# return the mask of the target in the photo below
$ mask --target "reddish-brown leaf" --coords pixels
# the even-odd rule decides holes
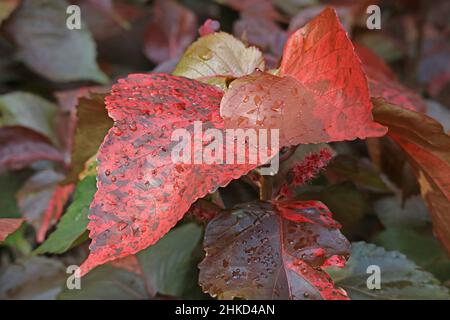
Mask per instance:
[[[223,299],[231,299],[235,297],[250,299],[348,299],[345,291],[334,287],[332,280],[321,268],[325,266],[333,265],[342,267],[349,254],[350,244],[339,231],[340,225],[332,219],[330,210],[321,203],[315,201],[295,202],[254,202],[236,207],[219,215],[209,223],[206,230],[204,244],[206,256],[199,266],[200,270],[199,281],[205,292]]]
[[[85,21],[95,40],[100,41],[113,37],[122,31],[130,29],[132,24],[137,20],[148,14],[148,10],[141,6],[136,5],[136,3],[130,3],[121,1],[107,0],[77,0],[76,4],[80,6],[81,11],[83,14],[83,22]]]
[[[47,223],[45,220],[44,214],[50,203],[55,190],[57,187],[59,182],[64,179],[63,175],[51,169],[44,169],[46,170],[41,170],[31,176],[22,186],[16,195],[17,203],[21,214],[29,224],[33,226],[36,231],[36,237],[37,235],[37,231],[44,227],[41,226]]]
[[[304,27],[290,36],[285,48],[280,70],[280,77],[265,73],[258,72],[234,81],[221,102],[221,114],[228,128],[244,127],[255,128],[280,128],[280,146],[296,145],[302,143],[315,143],[381,136],[386,133],[386,128],[372,121],[371,104],[366,79],[352,45],[338,19],[334,10],[328,8]]]
[[[221,207],[209,201],[202,199],[200,199],[193,203],[186,215],[191,218],[202,224],[206,224],[217,215],[221,212]]]
[[[108,116],[104,102],[105,94],[101,94],[96,92],[105,92],[105,87],[91,88],[93,89],[83,88],[77,92],[69,93],[64,97],[68,103],[75,103],[73,115],[76,117],[71,137],[71,163],[70,169],[63,184],[78,182],[78,175],[83,171],[86,162],[97,153],[99,147],[108,131],[113,125],[112,121]],[[75,101],[68,102],[69,99]]]
[[[0,2],[0,25],[1,25],[3,21],[7,19],[19,5],[21,0],[3,0],[1,4]]]
[[[396,76],[384,62],[384,61],[369,49],[361,45],[356,45],[355,49],[363,64],[363,67],[369,83],[370,95],[375,98],[383,98],[389,102],[410,110],[422,112],[426,112],[426,106],[422,98],[409,89],[404,86],[398,81]]]
[[[17,230],[24,221],[24,219],[2,218],[4,219],[0,219],[0,243],[5,240],[7,236]]]
[[[274,22],[262,16],[246,12],[241,12],[241,18],[233,24],[233,33],[234,35],[250,45],[258,47],[265,55],[266,65],[268,69],[273,68],[277,68],[280,60],[285,42],[287,38],[286,32]]]
[[[172,0],[157,0],[153,7],[153,21],[148,27],[144,37],[144,53],[149,59],[156,63],[161,63],[172,58],[178,57],[195,38],[197,31],[197,19],[194,13],[190,10]]]
[[[245,12],[249,14],[252,14],[256,16],[260,16],[271,20],[286,21],[285,17],[280,14],[274,7],[273,1],[269,0],[225,0],[224,3],[232,8],[237,11]]]
[[[18,126],[8,126],[0,128],[0,172],[1,172],[7,169],[21,169],[28,166],[36,161],[46,160],[60,163],[64,163],[63,155],[56,148],[52,146],[50,141],[43,135],[27,128]]]
[[[43,217],[42,222],[36,235],[36,239],[39,244],[44,241],[46,233],[50,227],[58,222],[63,212],[64,207],[74,189],[74,184],[70,184],[63,186],[56,186]]]
[[[244,164],[240,165],[220,164],[192,164],[174,163],[171,154],[178,141],[171,141],[173,131],[177,129],[186,129],[193,143],[197,142],[205,147],[211,143],[210,139],[193,137],[194,121],[202,121],[204,130],[211,128],[223,129],[223,121],[219,114],[219,104],[223,93],[216,88],[190,79],[162,74],[137,74],[121,80],[113,87],[111,95],[106,98],[106,105],[110,116],[115,121],[99,150],[97,192],[91,205],[90,223],[88,227],[92,241],[90,248],[91,254],[81,267],[83,274],[100,264],[135,253],[153,244],[172,228],[183,216],[193,202],[216,189],[245,174],[259,164]],[[198,152],[194,148],[191,161]]]
[[[442,126],[435,120],[421,113],[412,111],[387,103],[381,99],[374,99],[374,116],[377,121],[389,127],[389,135],[405,152],[410,163],[413,167],[417,178],[421,188],[421,193],[428,205],[436,235],[442,242],[450,253],[450,140],[450,136],[444,132]]]

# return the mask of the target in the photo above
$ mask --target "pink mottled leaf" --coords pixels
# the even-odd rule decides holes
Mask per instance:
[[[172,133],[177,129],[186,129],[194,144],[199,143],[205,148],[212,143],[211,137],[194,137],[194,121],[202,121],[203,131],[209,128],[223,129],[223,121],[219,114],[219,104],[223,93],[214,87],[190,79],[162,74],[135,74],[119,81],[105,101],[110,117],[115,121],[99,150],[97,192],[91,205],[90,223],[88,227],[92,241],[90,248],[91,254],[81,267],[83,274],[100,264],[138,252],[153,244],[168,232],[185,214],[193,202],[256,167],[258,164],[199,164],[177,163],[172,159],[171,154],[179,140],[171,141]],[[190,160],[199,154],[193,147]],[[211,160],[204,151],[203,163]]]

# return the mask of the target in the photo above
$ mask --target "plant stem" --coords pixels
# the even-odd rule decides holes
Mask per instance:
[[[269,175],[261,175],[260,180],[260,200],[263,201],[267,201],[272,199],[273,179],[273,177]]]

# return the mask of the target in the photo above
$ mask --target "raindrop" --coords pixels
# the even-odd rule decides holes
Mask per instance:
[[[199,58],[206,61],[211,59],[213,55],[212,51],[210,49],[206,48],[204,48],[199,54]]]
[[[181,110],[185,110],[186,108],[186,104],[183,102],[178,102],[180,103],[176,103],[175,105],[177,109]]]
[[[128,225],[128,223],[124,221],[119,221],[119,222],[117,226],[118,230],[121,231],[125,229]]]
[[[129,129],[133,131],[136,131],[137,129],[136,123],[137,122],[133,121],[129,124]]]
[[[120,128],[116,127],[115,128],[113,131],[116,136],[121,136],[122,134],[122,130]]]
[[[262,102],[262,100],[260,96],[256,95],[254,98],[254,102],[256,106],[260,106]]]

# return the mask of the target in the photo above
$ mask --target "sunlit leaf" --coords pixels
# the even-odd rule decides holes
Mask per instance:
[[[0,24],[9,17],[12,12],[17,8],[20,3],[20,0],[3,0],[0,4]]]
[[[255,47],[246,47],[242,42],[231,35],[224,32],[220,32],[207,35],[200,38],[188,48],[182,57],[173,73],[174,75],[183,76],[193,79],[204,80],[210,77],[218,76],[239,77],[252,73],[256,69],[264,70],[264,61],[261,52]]]

